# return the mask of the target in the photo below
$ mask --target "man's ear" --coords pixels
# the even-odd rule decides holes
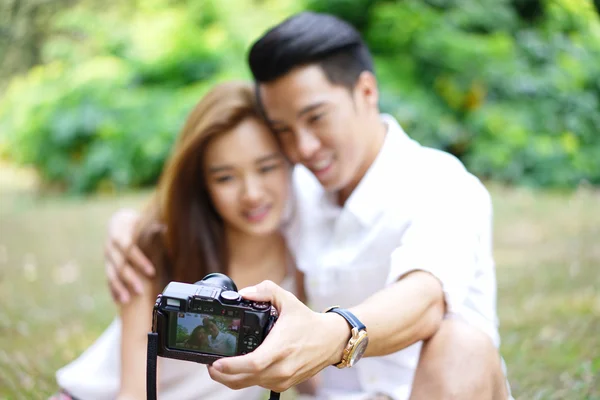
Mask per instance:
[[[363,71],[359,76],[356,83],[355,88],[355,95],[358,96],[358,99],[362,99],[366,105],[370,108],[377,108],[379,100],[379,94],[378,89],[377,80],[373,73],[367,71]]]

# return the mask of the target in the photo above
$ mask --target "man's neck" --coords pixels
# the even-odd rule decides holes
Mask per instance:
[[[388,128],[387,124],[377,115],[377,121],[373,123],[373,128],[368,130],[369,137],[364,155],[363,161],[359,167],[349,185],[341,189],[337,194],[338,205],[343,206],[361,181],[377,157],[383,145]]]

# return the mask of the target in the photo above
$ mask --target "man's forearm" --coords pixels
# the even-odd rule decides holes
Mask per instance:
[[[379,356],[394,353],[420,340],[428,339],[436,332],[443,318],[445,307],[441,284],[436,278],[424,271],[416,271],[407,275],[397,282],[371,296],[359,305],[350,309],[366,326],[369,337],[369,344],[366,351],[365,356]]]

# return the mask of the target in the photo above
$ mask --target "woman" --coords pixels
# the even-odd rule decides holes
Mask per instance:
[[[183,346],[190,349],[197,350],[204,352],[210,352],[209,338],[208,340],[210,334],[207,327],[203,325],[199,325],[194,329],[187,340],[183,344]]]
[[[292,263],[279,229],[289,190],[290,168],[274,138],[257,113],[252,87],[244,83],[227,83],[216,86],[199,102],[186,121],[154,195],[137,228],[136,243],[154,264],[157,274],[144,282],[142,293],[120,307],[120,320],[116,320],[95,344],[77,360],[57,372],[57,380],[63,391],[78,399],[145,399],[145,387],[147,332],[151,330],[152,309],[157,295],[168,281],[195,282],[212,272],[221,272],[230,276],[239,288],[257,284],[267,278],[295,292]],[[204,365],[171,359],[159,359],[158,388],[160,399],[257,399],[264,395],[260,387],[234,391],[211,380]],[[296,292],[301,299],[304,293]]]

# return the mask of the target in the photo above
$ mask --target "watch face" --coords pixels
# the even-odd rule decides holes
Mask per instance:
[[[349,366],[352,367],[355,363],[359,361],[363,355],[367,347],[368,343],[368,337],[365,332],[365,334],[360,337],[354,347],[353,350],[352,354],[350,356],[349,362]]]

